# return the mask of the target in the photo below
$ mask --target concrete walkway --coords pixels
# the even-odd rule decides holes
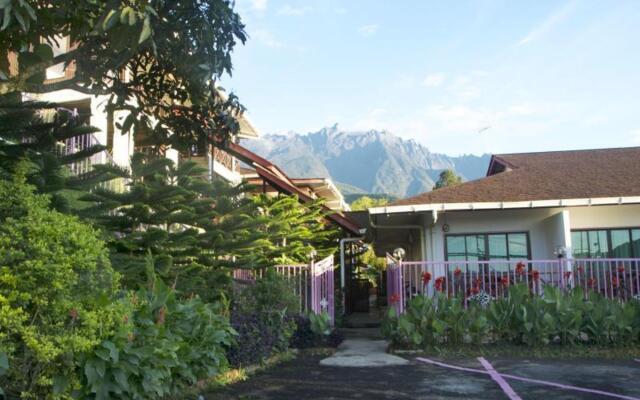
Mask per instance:
[[[332,356],[321,360],[319,364],[325,366],[348,367],[379,367],[405,365],[410,362],[406,359],[386,353],[388,343],[383,340],[374,340],[366,338],[354,338],[352,339],[346,339],[337,349],[336,353]]]

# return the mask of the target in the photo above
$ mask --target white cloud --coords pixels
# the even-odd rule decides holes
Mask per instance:
[[[257,30],[253,32],[252,36],[258,41],[268,47],[273,48],[280,48],[284,47],[284,44],[276,39],[271,32],[267,30],[261,29],[262,30]]]
[[[294,7],[288,4],[286,4],[278,10],[278,14],[280,15],[289,16],[300,16],[311,10],[311,7],[307,6],[301,7]]]
[[[575,0],[573,0],[554,10],[546,19],[536,26],[524,37],[518,41],[517,46],[525,45],[534,41],[545,35],[555,27],[559,23],[566,19],[573,10],[577,4]]]
[[[363,25],[358,28],[358,32],[363,36],[368,37],[374,35],[379,29],[379,25],[375,24],[370,24],[366,25]]]
[[[436,87],[441,86],[445,79],[445,78],[444,74],[440,73],[433,73],[426,76],[423,82],[424,85],[428,87]]]
[[[267,0],[251,0],[251,4],[252,8],[259,11],[263,11],[266,10],[267,6]]]

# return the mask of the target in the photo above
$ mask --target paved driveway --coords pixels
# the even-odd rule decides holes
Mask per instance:
[[[380,399],[507,399],[505,392],[491,377],[485,374],[462,371],[421,363],[412,358],[411,364],[377,368],[320,366],[321,357],[302,355],[296,359],[259,374],[246,381],[204,396],[208,399],[363,399],[369,400]],[[515,359],[489,360],[498,372],[570,385],[601,390],[633,398],[640,399],[640,363],[633,361],[596,361],[592,360],[550,361]],[[508,383],[521,399],[604,399],[613,397],[578,392],[506,379]],[[475,359],[461,360],[446,360],[448,364],[482,370],[481,364]]]

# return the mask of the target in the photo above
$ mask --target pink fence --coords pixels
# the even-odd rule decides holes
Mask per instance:
[[[280,265],[273,267],[277,273],[287,278],[292,284],[293,289],[299,299],[299,312],[302,313],[309,311],[319,314],[326,312],[329,316],[332,326],[335,322],[334,275],[334,267],[333,256],[330,256],[320,261],[308,264],[286,265]],[[238,281],[250,282],[263,277],[266,272],[265,270],[257,270],[237,269],[233,271],[233,278]]]
[[[319,314],[326,312],[329,316],[332,327],[335,322],[334,280],[334,263],[333,256],[329,256],[324,259],[315,263],[311,262],[311,308],[314,313]]]
[[[640,299],[640,259],[567,259],[545,260],[504,260],[432,262],[428,261],[412,262],[399,262],[390,258],[388,262],[387,281],[388,301],[399,313],[403,312],[407,300],[414,296],[423,295],[431,296],[438,292],[443,292],[450,296],[462,295],[465,300],[476,294],[485,293],[492,297],[504,296],[507,292],[509,285],[520,283],[526,284],[534,294],[541,295],[543,286],[550,285],[566,289],[578,286],[597,292],[608,298],[624,300]]]

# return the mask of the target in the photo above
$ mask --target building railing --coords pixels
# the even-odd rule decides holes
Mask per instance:
[[[236,172],[240,168],[236,168],[236,163],[233,156],[225,151],[220,149],[215,146],[212,146],[212,152],[213,160],[228,169],[229,171]]]
[[[106,150],[102,150],[90,156],[69,164],[68,167],[72,175],[80,177],[92,171],[95,165],[104,164],[116,165],[110,153]],[[91,148],[101,144],[99,140],[93,134],[89,133],[70,138],[63,141],[58,144],[58,153],[62,155],[71,155]],[[125,191],[127,183],[125,179],[121,178],[116,178],[98,184],[99,187],[119,192]]]
[[[466,304],[473,296],[485,294],[493,298],[507,296],[509,285],[518,284],[526,284],[534,295],[543,295],[543,286],[548,285],[565,289],[569,289],[579,286],[588,291],[594,291],[608,298],[623,300],[640,299],[640,259],[622,258],[595,259],[514,260],[466,261],[426,261],[412,262],[398,261],[388,258],[387,279],[387,297],[389,304],[395,307],[397,312],[402,313],[409,299],[421,295],[432,296],[440,292],[452,297],[461,296]]]
[[[316,314],[321,314],[325,313],[329,316],[329,320],[332,325],[335,323],[334,272],[335,268],[334,263],[333,256],[328,256],[325,259],[307,264],[279,265],[272,267],[275,272],[284,277],[291,283],[295,294],[299,299],[299,311],[302,315],[307,312],[312,312]],[[232,272],[233,279],[242,284],[250,284],[256,280],[264,277],[268,270],[265,269],[249,270],[247,269],[237,269]]]

